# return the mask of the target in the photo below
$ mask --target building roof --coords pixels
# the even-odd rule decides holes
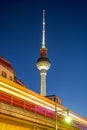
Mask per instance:
[[[11,62],[9,62],[1,56],[0,57],[0,64],[6,67],[7,68],[8,68],[13,71],[14,71],[14,70],[11,64],[9,63]]]

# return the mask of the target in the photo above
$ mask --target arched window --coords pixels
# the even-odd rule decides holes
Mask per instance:
[[[6,72],[2,71],[2,76],[6,78],[7,76]]]

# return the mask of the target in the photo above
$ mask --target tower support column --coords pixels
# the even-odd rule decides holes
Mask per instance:
[[[41,76],[41,92],[40,92],[42,96],[46,96],[46,70],[44,69],[42,69],[40,74]]]

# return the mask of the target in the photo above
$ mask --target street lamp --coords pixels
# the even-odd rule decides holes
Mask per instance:
[[[67,112],[67,116],[65,117],[65,121],[68,123],[72,122],[71,121],[71,117],[69,115],[69,110],[68,109],[64,110]]]
[[[65,119],[66,122],[69,123],[71,122],[71,119],[69,115],[69,110],[67,109],[61,110],[57,110],[57,106],[55,111],[56,113],[56,130],[58,130],[58,122],[57,113],[61,113],[64,112],[66,114]]]

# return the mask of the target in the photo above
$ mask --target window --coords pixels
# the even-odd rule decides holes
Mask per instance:
[[[12,80],[12,76],[10,76],[10,80]]]
[[[6,78],[7,76],[6,72],[2,71],[2,76]]]

